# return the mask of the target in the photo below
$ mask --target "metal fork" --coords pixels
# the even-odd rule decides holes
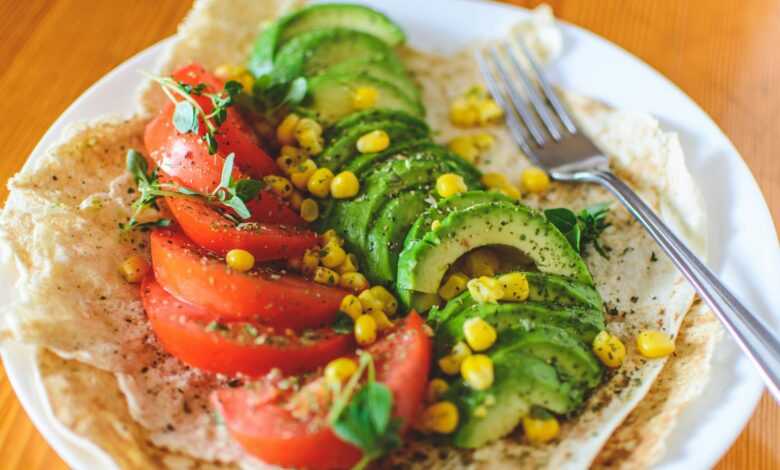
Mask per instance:
[[[608,159],[580,129],[554,91],[540,66],[529,51],[522,38],[518,36],[515,41],[501,43],[476,52],[476,58],[489,92],[504,111],[509,129],[521,150],[536,164],[545,169],[554,180],[566,182],[597,183],[609,190],[647,230],[715,313],[743,350],[760,370],[765,382],[775,399],[780,403],[780,341],[761,320],[747,310],[718,279],[686,246],[634,191],[610,171]],[[525,57],[536,77],[534,81],[523,66],[521,57]]]

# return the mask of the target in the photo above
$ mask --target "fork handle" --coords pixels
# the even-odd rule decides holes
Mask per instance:
[[[718,317],[743,350],[759,369],[765,382],[776,401],[780,403],[780,342],[761,320],[747,310],[718,279],[711,270],[706,267],[631,188],[609,171],[579,172],[576,179],[600,184],[608,189],[632,214],[645,228],[666,253]]]

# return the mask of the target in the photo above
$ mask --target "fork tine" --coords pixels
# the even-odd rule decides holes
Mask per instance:
[[[490,53],[497,70],[502,79],[504,89],[506,89],[517,113],[523,122],[536,143],[540,147],[544,145],[546,141],[541,131],[537,125],[533,116],[525,101],[516,88],[512,84],[512,77],[502,63],[500,58],[498,49],[491,46]]]
[[[523,52],[537,76],[538,81],[547,99],[550,103],[561,121],[570,133],[574,134],[577,133],[577,127],[568,113],[565,107],[560,101],[551,86],[550,83],[542,69],[527,46],[524,39],[518,33],[516,36],[517,41]]]
[[[559,142],[562,138],[561,131],[555,119],[551,116],[549,108],[544,102],[542,97],[521,64],[516,51],[512,46],[507,44],[505,49],[515,72],[520,79],[531,103],[553,139]]]
[[[529,158],[536,162],[540,161],[531,149],[526,138],[526,134],[512,107],[501,90],[498,81],[481,50],[478,49],[475,54],[478,65],[487,87],[490,93],[504,112],[506,117],[508,126],[517,144]]]

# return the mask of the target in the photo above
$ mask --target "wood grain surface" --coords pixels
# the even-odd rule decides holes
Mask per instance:
[[[780,60],[776,51],[780,40],[780,2],[773,0],[599,0],[549,0],[558,17],[586,28],[622,46],[667,76],[709,113],[735,144],[760,184],[776,224],[780,221],[780,157],[775,153],[780,105]],[[19,169],[41,136],[68,105],[101,76],[137,52],[174,33],[177,24],[189,8],[188,2],[177,0],[137,0],[126,2],[103,0],[0,0],[0,88],[5,92],[0,102],[0,139],[4,148],[0,163],[0,181],[4,181]],[[18,402],[0,366],[0,468],[34,470],[67,468],[34,428]],[[765,470],[780,468],[780,409],[766,394],[746,429],[716,468],[720,470],[744,469]],[[536,6],[537,1],[513,1],[522,6]],[[2,185],[0,201],[6,198],[6,188]]]

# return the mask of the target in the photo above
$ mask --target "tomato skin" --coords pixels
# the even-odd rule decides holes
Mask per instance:
[[[181,302],[165,291],[150,275],[141,284],[141,295],[146,313],[153,330],[165,349],[184,363],[205,371],[233,375],[240,373],[256,377],[277,368],[286,374],[295,374],[313,370],[328,363],[332,359],[348,354],[355,343],[351,335],[337,335],[328,330],[318,332],[322,337],[303,345],[297,337],[281,334],[273,329],[257,323],[242,323],[230,327],[239,330],[249,324],[261,335],[282,337],[290,343],[283,345],[246,343],[215,331],[207,331],[206,327],[213,318],[209,311]]]
[[[289,467],[323,470],[350,468],[358,462],[361,456],[360,450],[338,438],[326,422],[325,410],[311,421],[299,420],[291,414],[283,393],[274,393],[268,387],[227,389],[219,390],[212,398],[213,403],[223,417],[231,435],[248,453],[270,464]],[[377,369],[376,381],[386,384],[394,394],[394,415],[402,419],[406,430],[415,418],[422,405],[430,366],[431,342],[423,328],[423,321],[415,312],[411,312],[401,327],[366,349],[374,356]]]
[[[257,199],[246,202],[247,207],[252,215],[251,220],[258,222],[272,223],[295,226],[303,226],[307,223],[300,217],[299,213],[292,208],[283,200],[278,196],[269,190],[262,190],[259,194]]]
[[[218,146],[218,150],[221,155],[235,154],[236,162],[241,169],[255,179],[265,175],[277,173],[278,169],[272,158],[262,149],[256,136],[234,105],[227,108],[226,119],[219,128],[215,136]],[[198,64],[191,64],[173,72],[172,76],[175,80],[194,86],[204,82],[207,86],[204,92],[211,93],[222,92],[225,83]],[[194,95],[193,97],[207,113],[213,112],[213,105],[208,97]],[[201,137],[205,132],[205,127],[202,122],[198,133]]]
[[[202,307],[225,321],[255,320],[276,328],[290,328],[297,331],[308,328],[315,328],[333,323],[338,313],[341,301],[348,292],[340,289],[318,284],[300,277],[286,274],[282,275],[256,269],[247,273],[240,273],[229,269],[223,261],[206,255],[176,229],[158,229],[152,232],[150,239],[153,269],[157,280],[163,288],[181,301]]]
[[[257,223],[240,228],[203,202],[195,199],[176,197],[167,197],[166,202],[172,214],[185,234],[196,244],[202,248],[222,256],[232,249],[237,248],[247,250],[255,256],[256,261],[262,261],[291,258],[303,255],[305,250],[319,244],[319,238],[315,232],[288,226]]]

